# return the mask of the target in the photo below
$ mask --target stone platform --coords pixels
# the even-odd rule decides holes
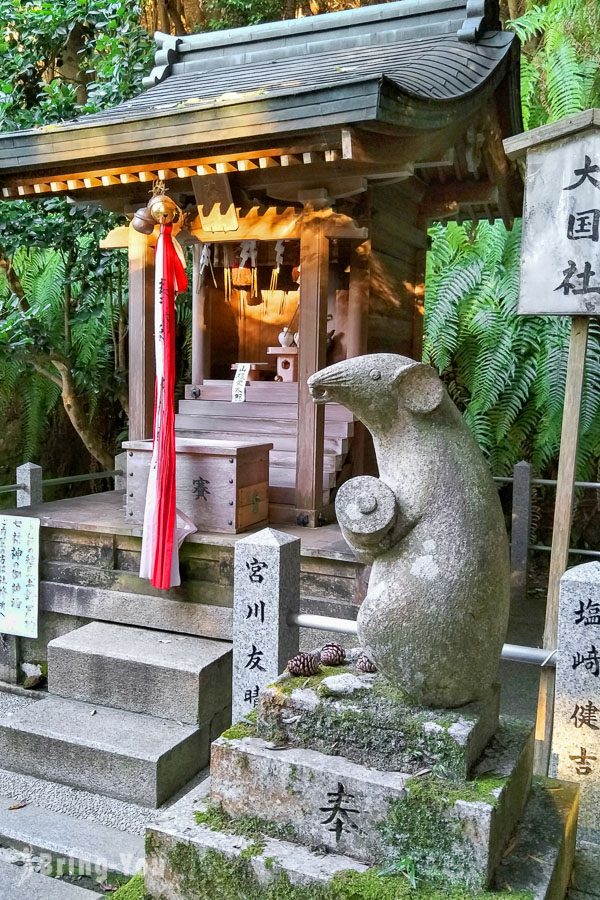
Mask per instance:
[[[303,885],[320,885],[319,900],[369,896],[391,896],[437,897],[456,890],[468,898],[496,888],[509,891],[531,890],[536,898],[561,898],[572,866],[578,790],[560,782],[540,784],[531,792],[533,744],[532,726],[498,716],[497,690],[476,707],[448,712],[412,708],[379,678],[337,668],[309,678],[283,679],[263,692],[257,714],[233,727],[212,745],[210,790],[174,807],[147,831],[146,887],[157,900],[190,900],[211,895],[229,897],[224,884],[253,900],[269,885],[269,898],[304,898]],[[406,870],[414,870],[418,889],[407,889]],[[530,848],[543,863],[532,868]]]
[[[322,848],[307,847],[294,842],[285,828],[276,829],[250,815],[236,819],[228,817],[212,803],[210,782],[206,781],[169,808],[146,831],[145,886],[154,900],[199,900],[210,896],[222,900],[243,896],[245,900],[262,900],[269,889],[269,900],[345,900],[349,898],[375,897],[417,900],[441,900],[451,894],[452,888],[438,888],[419,882],[413,890],[399,869],[394,875],[369,866],[341,853],[324,853]],[[562,900],[565,896],[573,862],[578,793],[577,786],[545,780],[535,784],[520,824],[503,856],[491,894],[463,887],[457,888],[461,900],[491,900],[495,897],[509,896],[515,900]],[[549,809],[555,811],[548,820]]]
[[[408,705],[404,697],[379,675],[361,674],[353,665],[327,668],[312,678],[284,678],[261,693],[256,732],[265,739],[343,757],[356,763],[385,771],[402,772],[412,776],[426,768],[445,776],[466,778],[497,729],[499,720],[500,688],[495,684],[484,699],[455,710],[429,710]]]

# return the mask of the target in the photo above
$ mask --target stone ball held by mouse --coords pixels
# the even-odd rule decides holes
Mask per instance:
[[[455,708],[484,697],[497,677],[499,662],[508,622],[510,577],[508,539],[498,494],[483,455],[434,369],[410,358],[394,354],[380,353],[347,359],[313,374],[307,384],[316,403],[338,402],[350,409],[372,434],[380,477],[358,476],[341,485],[336,498],[336,513],[344,537],[359,559],[372,565],[367,594],[358,613],[358,637],[365,652],[385,678],[401,689],[414,704],[438,708]]]

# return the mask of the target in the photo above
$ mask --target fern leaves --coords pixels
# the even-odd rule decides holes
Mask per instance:
[[[520,223],[509,233],[499,224],[480,223],[475,230],[470,226],[435,226],[431,231],[433,242],[429,260],[425,320],[424,359],[434,365],[447,381],[449,389],[496,474],[507,474],[519,459],[528,458],[539,472],[549,468],[556,458],[559,449],[568,353],[569,319],[561,318],[515,316],[519,281]],[[600,326],[594,323],[591,331],[581,423],[579,474],[583,477],[593,476],[600,451]]]

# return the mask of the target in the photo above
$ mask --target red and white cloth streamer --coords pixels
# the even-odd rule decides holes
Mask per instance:
[[[174,399],[175,381],[175,295],[188,287],[183,251],[172,235],[172,224],[162,224],[156,246],[155,271],[155,348],[156,370],[153,447],[146,499],[141,557],[140,577],[149,579],[154,587],[165,590],[180,584],[179,561],[179,547],[187,535],[197,530],[192,520],[176,509],[176,460]]]

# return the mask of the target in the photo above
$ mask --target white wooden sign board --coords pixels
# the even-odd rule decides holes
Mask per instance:
[[[39,538],[40,520],[35,518],[11,516],[0,516],[0,634],[8,634],[37,639],[38,633],[39,561]]]
[[[520,314],[565,315],[600,315],[600,133],[597,129],[528,151],[523,234],[519,310]]]

